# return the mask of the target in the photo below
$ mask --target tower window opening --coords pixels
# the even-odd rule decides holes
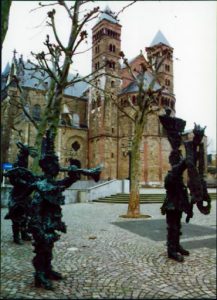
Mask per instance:
[[[109,68],[114,69],[115,69],[115,62],[111,61],[108,61],[108,64]]]
[[[170,70],[170,66],[166,64],[165,66],[165,70],[169,72]]]
[[[98,70],[100,66],[99,62],[95,63],[95,70]]]
[[[115,82],[113,81],[111,81],[111,87],[114,88],[115,84]]]
[[[98,44],[95,48],[95,52],[96,54],[99,53],[100,49],[99,45]]]
[[[111,52],[115,52],[116,50],[116,49],[115,45],[111,44],[109,46],[109,51]]]
[[[169,79],[165,79],[165,85],[170,86],[170,80]]]

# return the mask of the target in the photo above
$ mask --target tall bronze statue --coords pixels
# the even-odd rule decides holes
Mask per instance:
[[[5,219],[11,219],[12,223],[13,241],[17,244],[23,244],[22,240],[27,241],[31,241],[31,236],[26,232],[28,231],[29,213],[31,202],[31,197],[29,196],[19,198],[19,196],[23,194],[27,186],[27,182],[29,181],[29,178],[24,176],[21,178],[18,174],[18,170],[22,170],[22,168],[28,168],[28,157],[30,156],[35,157],[37,154],[36,150],[32,147],[25,145],[18,141],[17,146],[19,150],[16,161],[13,165],[13,169],[8,171],[4,176],[8,177],[10,182],[13,186],[12,190],[10,194],[8,206],[9,211],[5,217]]]
[[[169,170],[165,178],[166,197],[162,206],[161,209],[162,214],[166,214],[167,230],[167,249],[168,257],[182,263],[185,255],[190,255],[189,251],[185,250],[180,244],[181,226],[181,220],[183,212],[187,215],[186,220],[187,224],[193,216],[193,204],[196,204],[199,210],[204,214],[209,214],[211,207],[211,201],[207,191],[206,183],[204,179],[204,145],[202,142],[205,128],[201,128],[200,126],[195,124],[193,132],[194,136],[192,141],[188,141],[184,142],[186,154],[184,158],[180,149],[179,149],[182,143],[182,133],[184,130],[186,123],[184,120],[170,116],[170,111],[168,108],[165,115],[159,117],[162,124],[167,133],[168,139],[171,145],[172,149],[169,157],[169,161],[171,165],[171,170]],[[184,183],[183,176],[184,170],[187,170],[188,176],[187,187]],[[190,191],[190,201],[188,194],[188,187]],[[206,206],[203,205],[203,201],[207,202]]]
[[[33,244],[35,256],[32,261],[35,269],[35,287],[43,287],[46,289],[54,289],[51,280],[61,280],[62,276],[61,273],[54,271],[51,264],[52,258],[52,252],[55,242],[60,238],[60,234],[58,232],[66,233],[66,226],[64,222],[62,222],[62,212],[61,205],[64,204],[64,195],[61,193],[79,179],[81,174],[92,177],[96,181],[98,181],[101,171],[101,167],[98,167],[90,169],[82,169],[75,165],[71,165],[67,168],[60,168],[59,162],[54,150],[54,135],[51,127],[51,129],[47,131],[44,147],[44,151],[40,160],[39,159],[39,164],[43,172],[42,176],[36,176],[26,169],[22,168],[20,172],[21,177],[29,177],[29,181],[26,185],[26,190],[24,194],[18,197],[19,198],[26,196],[34,191],[34,195],[31,204],[31,217],[29,225],[29,232],[31,232],[34,240]],[[55,179],[60,171],[68,172],[68,176],[61,180],[57,180]]]

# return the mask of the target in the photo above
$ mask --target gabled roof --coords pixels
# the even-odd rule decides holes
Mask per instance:
[[[140,53],[141,54],[139,54],[136,56],[128,60],[128,63],[131,64],[138,58],[142,56],[144,59],[145,62],[145,58],[144,55]],[[121,69],[127,68],[127,66],[123,63],[121,63]]]
[[[168,46],[171,47],[169,43],[161,31],[159,30],[152,41],[149,47],[151,47],[159,44],[163,44]]]
[[[128,86],[121,90],[120,94],[133,93],[138,92],[139,88],[136,82],[134,81],[133,80]],[[143,86],[145,90],[149,87],[150,84],[153,79],[153,75],[149,72],[146,72],[144,76],[144,84]],[[155,91],[161,88],[161,85],[159,83],[155,82],[153,89]],[[139,78],[141,75],[138,75],[138,79]]]

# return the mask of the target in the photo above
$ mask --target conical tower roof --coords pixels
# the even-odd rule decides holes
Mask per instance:
[[[159,30],[152,41],[150,46],[148,47],[152,47],[159,44],[163,44],[168,46],[171,47],[171,46],[161,31]]]

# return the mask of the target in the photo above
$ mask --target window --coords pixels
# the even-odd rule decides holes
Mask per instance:
[[[95,62],[95,70],[98,70],[100,67],[100,65],[98,61],[96,64]]]
[[[115,45],[111,44],[109,46],[109,51],[111,52],[115,52],[116,50],[116,49]]]
[[[166,79],[165,80],[165,85],[170,86],[170,80]]]
[[[114,88],[115,86],[115,82],[113,81],[111,81],[111,87]]]
[[[76,142],[73,142],[71,146],[73,150],[77,152],[80,148],[80,143],[79,145],[78,141],[74,141]]]
[[[112,61],[108,61],[108,64],[109,68],[115,69],[115,62]]]
[[[98,44],[95,48],[95,52],[96,54],[100,52],[100,46]]]
[[[39,121],[41,117],[41,108],[39,104],[37,104],[33,106],[32,112],[32,116],[35,121]]]
[[[73,112],[72,119],[72,126],[75,127],[79,127],[80,125],[80,118],[78,114],[74,113]]]
[[[166,64],[165,66],[165,70],[169,72],[170,70],[170,66]]]
[[[131,98],[133,104],[135,105],[136,103],[136,96],[132,96],[132,100]]]

